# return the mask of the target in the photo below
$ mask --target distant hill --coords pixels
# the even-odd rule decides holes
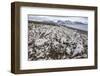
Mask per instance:
[[[66,21],[60,20],[56,20],[58,21],[53,20],[55,21],[51,20],[30,20],[31,23],[31,21],[34,22],[45,24],[50,24],[58,26],[64,26],[73,28],[85,31],[89,30],[87,29],[87,25],[89,24],[78,21],[64,20]]]

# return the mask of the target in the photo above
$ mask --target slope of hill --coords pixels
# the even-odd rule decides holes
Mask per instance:
[[[84,33],[77,31],[79,30],[70,29],[66,27],[62,26],[55,26],[48,24],[36,23],[32,22],[30,23],[29,21],[28,28],[28,60],[32,61],[33,60],[50,60],[65,59],[72,59],[87,58],[88,56],[87,52],[88,48],[88,37],[86,33],[84,35]]]

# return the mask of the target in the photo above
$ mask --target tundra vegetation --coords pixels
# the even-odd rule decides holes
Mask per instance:
[[[29,61],[38,60],[50,60],[67,59],[75,59],[88,58],[88,36],[87,32],[83,32],[76,29],[72,29],[67,27],[61,26],[63,25],[58,26],[51,24],[47,24],[39,23],[29,22],[28,25],[28,59]]]

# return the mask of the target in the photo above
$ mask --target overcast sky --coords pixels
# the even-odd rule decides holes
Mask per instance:
[[[84,17],[76,16],[49,16],[35,15],[28,15],[28,20],[33,21],[46,21],[50,20],[51,21],[55,21],[55,22],[59,20],[65,21],[68,20],[72,21],[76,21],[88,24],[88,17]]]

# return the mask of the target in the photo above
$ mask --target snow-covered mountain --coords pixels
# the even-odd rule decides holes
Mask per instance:
[[[45,23],[57,25],[63,26],[67,26],[73,28],[85,31],[88,31],[88,18],[86,17],[81,17],[67,16],[68,17],[64,16],[65,17],[61,16],[63,17],[59,16],[34,16],[32,15],[28,17],[28,18],[29,21],[33,21]]]

